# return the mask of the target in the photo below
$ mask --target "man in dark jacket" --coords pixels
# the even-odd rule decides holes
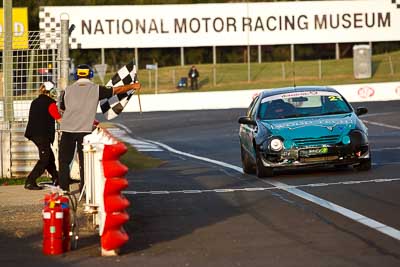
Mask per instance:
[[[57,183],[58,178],[58,174],[55,163],[55,158],[50,145],[54,142],[55,132],[55,120],[60,121],[61,115],[59,114],[56,102],[51,96],[54,89],[54,83],[50,81],[46,81],[39,87],[39,96],[31,102],[29,114],[29,118],[25,133],[25,137],[32,141],[37,146],[39,153],[39,159],[27,178],[25,184],[25,189],[32,190],[38,190],[43,189],[36,184],[36,179],[42,175],[46,169],[51,176],[53,183]]]
[[[189,71],[188,76],[191,82],[191,88],[192,90],[196,89],[197,91],[198,87],[198,81],[199,73],[196,67],[193,65]]]

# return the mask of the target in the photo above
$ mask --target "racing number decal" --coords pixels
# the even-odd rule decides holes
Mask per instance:
[[[336,97],[338,96],[330,96],[328,97],[329,101],[331,101],[332,102],[340,100]]]

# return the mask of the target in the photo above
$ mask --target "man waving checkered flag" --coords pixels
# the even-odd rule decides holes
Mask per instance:
[[[132,96],[135,92],[135,90],[127,91],[129,92],[114,95],[110,98],[101,100],[100,103],[100,107],[103,113],[107,120],[110,120],[116,117],[122,112],[124,108],[127,104]],[[136,67],[133,61],[123,67],[110,79],[106,85],[108,87],[116,87],[124,85],[131,84],[137,82]],[[140,104],[140,97],[139,99],[139,106]]]

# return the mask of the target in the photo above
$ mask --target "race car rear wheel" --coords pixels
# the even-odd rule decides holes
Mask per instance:
[[[251,163],[248,153],[246,152],[245,151],[241,145],[241,152],[242,168],[244,173],[249,174],[254,174],[255,172],[254,164]]]
[[[273,175],[273,168],[269,167],[265,167],[262,162],[259,154],[257,152],[256,167],[256,173],[257,177],[261,178],[268,177],[272,177]]]

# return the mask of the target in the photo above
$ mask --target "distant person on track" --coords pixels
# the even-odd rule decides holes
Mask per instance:
[[[58,184],[58,174],[55,163],[55,158],[50,145],[54,142],[55,134],[55,121],[60,122],[61,117],[56,102],[53,98],[55,97],[55,84],[51,81],[46,81],[39,87],[39,96],[32,101],[29,112],[29,118],[25,133],[25,137],[32,141],[38,149],[39,153],[39,159],[27,178],[25,184],[25,189],[32,190],[39,190],[43,188],[37,185],[36,180],[38,178],[47,170],[51,177],[53,184]]]
[[[198,83],[199,73],[196,67],[193,65],[189,71],[188,76],[191,82],[191,90],[197,90],[198,88]]]

